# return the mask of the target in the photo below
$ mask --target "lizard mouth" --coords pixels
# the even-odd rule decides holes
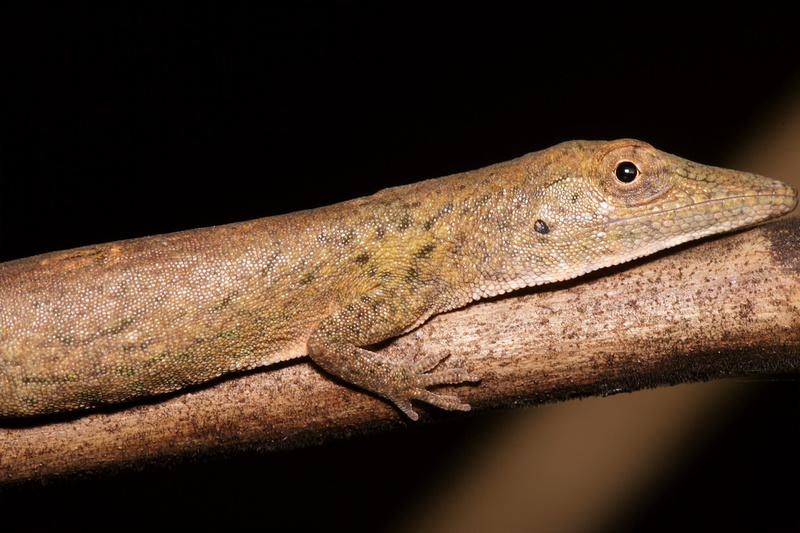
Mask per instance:
[[[733,196],[706,200],[667,210],[641,214],[602,222],[601,227],[638,220],[652,220],[670,218],[677,220],[684,219],[680,215],[676,219],[673,215],[695,211],[703,207],[726,202],[737,201],[744,202],[748,199],[755,198],[768,198],[772,200],[765,203],[756,203],[752,205],[747,205],[743,203],[732,208],[741,211],[737,214],[733,213],[726,215],[724,209],[712,212],[700,213],[704,219],[711,218],[715,219],[713,224],[710,228],[727,222],[733,228],[768,220],[788,213],[794,210],[798,203],[798,190],[790,186],[782,185],[787,189],[787,193],[771,194],[754,194]],[[696,222],[692,220],[693,224],[702,224],[702,220]],[[746,209],[746,213],[741,212]]]

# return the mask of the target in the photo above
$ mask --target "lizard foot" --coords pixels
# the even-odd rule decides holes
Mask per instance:
[[[411,400],[418,400],[446,410],[470,411],[470,405],[462,402],[457,396],[436,394],[426,389],[431,386],[479,381],[480,377],[460,368],[449,369],[436,372],[429,372],[448,356],[427,356],[415,363],[400,366],[396,369],[400,374],[397,379],[398,388],[384,396],[391,401],[414,422],[420,417],[412,408]]]

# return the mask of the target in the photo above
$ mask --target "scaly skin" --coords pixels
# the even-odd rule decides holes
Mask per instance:
[[[458,398],[429,392],[430,385],[478,380],[461,368],[430,372],[440,361],[425,356],[417,363],[395,363],[363,348],[415,328],[431,316],[477,300],[523,287],[568,279],[596,269],[634,259],[689,240],[753,224],[791,212],[798,202],[795,188],[759,176],[692,163],[632,139],[609,142],[573,141],[479,170],[380,191],[374,195],[326,207],[241,223],[85,247],[0,264],[0,416],[9,418],[74,410],[172,391],[228,373],[309,355],[322,369],[390,400],[414,420],[411,400],[421,400],[446,409],[469,410]]]

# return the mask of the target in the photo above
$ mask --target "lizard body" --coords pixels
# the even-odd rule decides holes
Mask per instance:
[[[783,183],[751,174],[701,165],[659,151],[640,141],[625,139],[611,142],[572,141],[487,168],[380,191],[374,195],[320,208],[240,223],[91,246],[12,261],[0,265],[0,418],[22,417],[75,410],[173,391],[229,373],[308,355],[322,369],[395,403],[409,417],[417,419],[410,400],[421,400],[446,409],[469,410],[457,397],[434,394],[428,387],[479,379],[462,369],[432,370],[440,360],[424,356],[417,362],[391,362],[364,348],[415,328],[431,316],[480,299],[524,287],[568,279],[602,267],[628,261],[686,241],[756,223],[788,213],[797,205],[797,190]]]

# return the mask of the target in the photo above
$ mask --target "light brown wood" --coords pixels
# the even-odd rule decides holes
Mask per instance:
[[[479,384],[454,387],[450,389],[478,409],[557,401],[580,396],[611,394],[675,383],[768,372],[800,372],[800,218],[790,218],[747,231],[710,240],[560,284],[545,286],[482,302],[437,317],[379,350],[396,357],[449,352],[445,366],[461,366],[484,377]],[[274,449],[292,447],[410,424],[397,410],[379,399],[329,378],[303,360],[222,380],[209,386],[111,410],[23,421],[0,422],[0,482],[42,478],[240,449]],[[461,416],[416,404],[425,419]]]

